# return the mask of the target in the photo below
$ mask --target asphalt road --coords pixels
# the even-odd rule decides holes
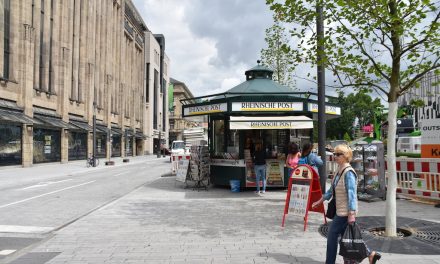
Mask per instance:
[[[168,173],[171,166],[168,159],[152,159],[143,162],[120,167],[110,167],[99,170],[92,170],[76,174],[67,173],[56,176],[51,175],[46,176],[42,173],[27,176],[17,175],[18,179],[9,176],[9,182],[4,183],[0,189],[0,260],[9,254],[11,250],[22,250],[51,236],[51,232],[66,226],[91,213],[101,207],[124,196],[142,185],[147,184]],[[59,165],[61,172],[63,165]]]

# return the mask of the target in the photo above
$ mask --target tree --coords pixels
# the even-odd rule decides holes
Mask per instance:
[[[343,137],[343,139],[347,141],[348,142],[352,141],[351,140],[351,138],[347,132],[346,132]]]
[[[440,2],[436,0],[362,0],[265,0],[269,6],[282,21],[291,23],[296,27],[291,32],[291,36],[296,40],[295,46],[291,46],[289,52],[294,54],[293,58],[298,59],[298,63],[310,63],[315,66],[317,62],[317,39],[314,25],[317,17],[316,5],[322,6],[324,10],[323,14],[326,25],[326,34],[321,43],[325,48],[326,55],[320,62],[324,63],[327,68],[331,70],[342,87],[365,88],[376,92],[387,100],[389,105],[388,120],[387,160],[388,164],[388,180],[386,209],[385,236],[396,236],[396,191],[397,185],[395,151],[397,103],[398,97],[406,92],[418,82],[424,75],[433,70],[437,73],[440,66],[440,32],[439,28]]]
[[[338,92],[338,97],[334,98],[330,97],[329,103],[332,103],[341,106],[341,115],[339,118],[328,120],[326,123],[326,134],[327,138],[334,139],[341,139],[345,134],[352,135],[353,128],[353,124],[355,119],[355,116],[353,112],[349,107],[349,106],[343,92]]]
[[[379,97],[373,100],[366,90],[359,90],[355,93],[350,93],[346,98],[341,90],[337,99],[332,102],[341,106],[341,117],[339,118],[327,121],[327,137],[334,137],[338,139],[341,139],[345,133],[354,138],[353,131],[353,125],[356,119],[359,121],[360,127],[370,124],[375,123],[375,115],[377,110],[382,108],[382,107]]]
[[[295,91],[295,84],[292,77],[294,67],[291,63],[288,53],[286,53],[286,47],[288,47],[288,40],[286,31],[278,19],[274,18],[274,24],[270,28],[266,29],[266,35],[265,40],[267,44],[267,49],[261,49],[261,57],[264,65],[265,65],[272,69],[274,72],[273,76],[274,80],[283,85],[290,87]]]

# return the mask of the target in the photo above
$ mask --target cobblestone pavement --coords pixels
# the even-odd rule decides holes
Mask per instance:
[[[207,191],[195,191],[183,188],[182,184],[175,181],[175,177],[163,177],[132,192],[53,234],[51,238],[34,247],[32,251],[11,263],[17,264],[40,263],[58,264],[65,263],[75,264],[96,263],[276,263],[324,263],[326,241],[318,232],[318,228],[323,222],[323,216],[316,213],[310,213],[308,230],[304,233],[302,218],[288,215],[285,228],[281,228],[282,215],[286,194],[286,190],[270,190],[263,196],[256,196],[251,190],[234,194],[225,188],[211,188]],[[430,205],[398,200],[398,216],[419,218],[440,223],[439,210]],[[378,263],[440,263],[440,255],[408,255],[383,253],[383,257]],[[385,202],[366,203],[360,202],[361,215],[384,215]],[[337,263],[342,263],[342,259],[338,257]]]

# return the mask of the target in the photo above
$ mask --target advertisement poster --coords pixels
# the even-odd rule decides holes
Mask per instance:
[[[51,152],[51,146],[49,145],[45,145],[44,148],[44,154],[50,154]]]
[[[185,182],[188,170],[189,164],[189,160],[185,159],[182,159],[178,161],[178,167],[176,175],[176,181]]]
[[[267,183],[266,181],[267,186],[271,187],[284,186],[284,161],[276,160],[266,160],[266,177]],[[254,165],[251,158],[249,153],[249,158],[247,158],[246,149],[245,151],[245,159],[246,187],[256,187],[256,177],[254,169]],[[262,186],[262,182],[260,182],[260,186]]]
[[[268,160],[267,163],[266,178],[267,176],[267,185],[270,186],[284,186],[284,162],[279,160]]]
[[[45,138],[44,153],[45,154],[50,154],[51,152],[51,137],[50,135],[46,135]]]
[[[254,169],[254,165],[252,159],[249,149],[245,149],[244,152],[245,169],[246,179],[246,187],[255,187],[256,185],[256,177]]]
[[[302,185],[292,184],[291,194],[290,198],[289,209],[289,213],[299,216],[304,216],[306,212],[308,199],[309,191],[310,186],[306,185]]]

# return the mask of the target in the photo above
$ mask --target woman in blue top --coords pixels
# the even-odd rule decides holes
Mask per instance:
[[[298,164],[306,164],[312,166],[318,173],[318,167],[322,166],[324,164],[323,163],[322,159],[318,157],[315,153],[312,153],[312,144],[309,142],[307,142],[303,144],[301,153],[301,157],[299,160]]]
[[[336,214],[332,222],[328,232],[327,241],[326,264],[335,264],[338,244],[338,236],[343,234],[348,224],[354,223],[357,210],[357,192],[356,175],[349,162],[352,160],[352,150],[346,145],[337,145],[334,151],[335,160],[338,165],[338,171],[332,182],[332,187],[323,196],[320,200],[312,204],[312,208],[315,208],[323,203],[324,200],[330,200],[333,195],[332,190],[334,187],[335,193],[335,197],[332,198],[336,200]],[[369,263],[373,264],[382,257],[380,254],[374,251],[370,251],[367,246],[369,254]]]

